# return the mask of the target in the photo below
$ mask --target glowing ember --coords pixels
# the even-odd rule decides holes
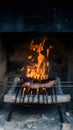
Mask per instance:
[[[40,80],[44,79],[48,79],[48,74],[46,72],[47,66],[49,69],[49,62],[47,60],[48,57],[50,52],[50,48],[51,50],[52,48],[51,44],[46,50],[46,55],[43,54],[44,50],[44,48],[45,44],[48,39],[49,38],[45,37],[41,40],[40,44],[35,44],[34,40],[31,41],[30,46],[30,50],[34,52],[35,52],[36,56],[37,56],[37,60],[35,64],[34,62],[32,65],[27,66],[26,77],[30,78],[28,77],[34,78]],[[29,60],[34,61],[34,59],[33,55],[29,55],[28,58]]]
[[[20,82],[20,78],[18,76],[18,82]]]
[[[23,96],[26,90],[26,88],[23,88],[22,94]]]
[[[28,59],[32,59],[32,55],[30,55],[29,57],[28,55]]]
[[[38,94],[39,90],[39,88],[36,89],[36,94]]]
[[[44,91],[44,95],[46,93],[47,89],[43,87],[44,88],[38,88],[34,89],[34,93],[36,94],[43,93]],[[32,96],[33,92],[31,88],[29,88],[23,87],[22,94],[23,95],[27,92],[31,94]]]
[[[24,65],[21,69],[21,71],[24,71]]]

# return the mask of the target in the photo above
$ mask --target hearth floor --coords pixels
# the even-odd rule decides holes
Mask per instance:
[[[14,112],[12,117],[11,122],[7,122],[6,120],[7,114],[7,110],[5,106],[4,109],[3,109],[0,104],[0,127],[3,128],[5,129],[3,130],[14,130],[12,129],[17,130],[60,130],[59,116],[58,115],[57,111],[54,107],[44,108],[36,108],[36,109],[29,107],[31,108],[27,107],[23,108],[19,108]],[[73,129],[73,113],[67,112],[67,117],[69,121],[70,123],[71,121],[71,125],[72,129],[71,130]]]

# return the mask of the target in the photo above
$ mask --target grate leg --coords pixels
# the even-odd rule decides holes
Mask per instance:
[[[61,124],[62,123],[66,122],[64,120],[62,108],[61,104],[59,104],[58,103],[57,108],[59,115]]]
[[[7,116],[7,120],[8,122],[11,121],[12,114],[14,110],[14,105],[10,105],[9,111]]]
[[[63,104],[59,104],[58,103],[57,108],[59,115],[61,124],[60,125],[61,129],[65,130],[66,129],[71,130],[71,125],[69,121],[67,119],[66,114],[64,109],[65,109],[65,106],[63,109],[63,105],[62,107]]]

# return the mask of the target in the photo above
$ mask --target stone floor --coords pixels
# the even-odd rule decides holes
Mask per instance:
[[[1,129],[0,130],[14,130],[12,129],[19,130],[33,130],[31,129],[36,130],[60,130],[61,127],[60,126],[59,118],[58,113],[56,107],[50,106],[46,108],[42,107],[44,108],[41,107],[39,108],[37,107],[32,107],[34,108],[30,107],[26,106],[27,107],[17,107],[15,111],[12,116],[12,118],[10,122],[7,122],[6,120],[8,109],[8,105],[3,104],[3,106],[0,102],[0,128],[3,128]],[[71,125],[71,129],[69,130],[72,130],[73,128],[73,115],[72,108],[70,109],[69,107],[66,113],[67,117],[67,118]],[[64,129],[67,130],[67,129],[68,128]]]

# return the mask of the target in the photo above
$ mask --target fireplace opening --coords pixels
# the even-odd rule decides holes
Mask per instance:
[[[73,37],[67,36],[66,34],[50,33],[51,34],[45,33],[34,33],[30,32],[28,33],[9,33],[1,34],[1,44],[2,46],[0,47],[3,52],[1,54],[2,58],[3,58],[5,54],[5,58],[6,64],[4,64],[5,70],[1,68],[4,71],[3,74],[6,73],[8,74],[8,80],[7,80],[5,85],[8,85],[7,90],[7,91],[4,95],[4,103],[8,103],[12,106],[20,104],[20,105],[29,104],[45,105],[52,104],[57,104],[59,108],[58,109],[60,117],[60,119],[62,123],[64,122],[63,115],[61,115],[61,108],[60,104],[65,103],[70,101],[70,95],[68,91],[65,95],[61,87],[61,83],[72,83],[73,79],[72,75],[73,75],[72,70],[73,72],[72,63],[72,52],[73,52],[69,42],[68,46],[66,45],[67,41],[65,38],[67,37],[69,39],[68,40]],[[12,108],[11,108],[8,115],[7,119],[10,120],[11,118],[12,112]],[[4,65],[0,66],[3,67],[3,66]]]
[[[6,70],[9,72],[15,71],[16,74],[23,74],[27,77],[32,77],[36,79],[46,79],[48,78],[52,79],[56,77],[60,77],[61,81],[73,81],[72,74],[73,74],[72,63],[73,65],[72,56],[72,48],[70,43],[72,39],[72,37],[67,34],[58,34],[37,33],[33,33],[29,32],[31,33],[13,34],[5,34],[1,35],[2,39],[2,42],[4,49],[6,57],[6,64],[7,62]],[[29,73],[28,71],[30,71],[30,75]],[[32,72],[33,70],[33,74],[31,74]],[[65,38],[68,37],[67,39]],[[41,77],[39,76],[42,75]],[[41,74],[38,74],[39,73]],[[44,77],[45,75],[45,78]]]

